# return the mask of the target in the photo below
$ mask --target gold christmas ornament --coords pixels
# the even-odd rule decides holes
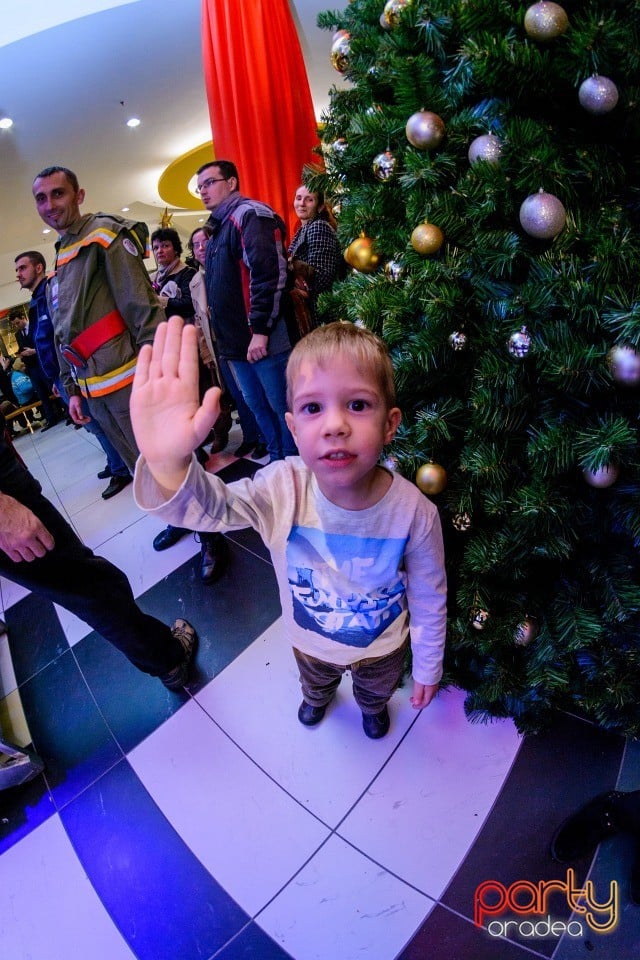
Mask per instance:
[[[617,382],[622,384],[631,386],[636,385],[640,382],[640,354],[632,347],[628,345],[616,345],[607,353],[607,363],[613,378]]]
[[[489,618],[489,612],[476,606],[471,613],[471,623],[474,628],[478,630],[483,630]]]
[[[405,130],[407,140],[418,150],[432,150],[439,146],[445,135],[446,128],[444,122],[440,116],[432,112],[421,110],[411,115],[407,122]]]
[[[579,89],[578,96],[581,106],[588,112],[594,115],[603,115],[612,111],[618,103],[619,95],[616,83],[604,76],[594,75],[584,80]]]
[[[500,139],[492,134],[488,134],[479,136],[471,142],[468,152],[468,156],[469,162],[473,165],[480,161],[484,161],[493,165],[498,165],[502,151],[502,145]]]
[[[619,468],[614,464],[608,464],[594,471],[586,469],[582,471],[585,482],[592,487],[602,489],[612,486],[618,478],[619,474]]]
[[[392,29],[391,25],[389,23],[386,18],[384,11],[380,16],[379,20],[380,24],[383,29],[388,31]]]
[[[363,233],[359,237],[350,244],[345,252],[344,257],[347,263],[352,267],[360,272],[367,273],[374,272],[378,267],[380,260],[380,256],[373,250],[374,241]]]
[[[402,11],[409,5],[409,0],[388,0],[384,7],[383,14],[384,19],[389,29],[391,29],[397,26],[401,19]]]
[[[559,4],[542,0],[527,9],[524,20],[524,27],[527,34],[533,39],[545,42],[552,40],[564,34],[569,25],[568,17],[565,11]]]
[[[431,496],[439,494],[446,488],[447,482],[447,474],[445,469],[437,463],[429,462],[420,466],[416,474],[415,482],[419,489],[424,493]]]
[[[538,239],[551,239],[558,235],[564,228],[566,224],[566,212],[562,203],[555,195],[547,193],[541,189],[536,193],[531,195],[525,199],[520,208],[519,215],[521,226],[531,236]]]
[[[350,34],[346,31],[339,31],[339,34],[332,44],[330,56],[331,62],[334,68],[342,74],[346,73],[349,67],[350,47]]]
[[[537,636],[539,631],[539,626],[537,621],[531,617],[526,617],[521,623],[517,625],[515,632],[514,639],[515,644],[519,646],[526,646],[533,642]]]
[[[417,226],[413,231],[411,235],[411,243],[415,251],[422,255],[430,255],[439,251],[444,242],[444,235],[438,226],[425,222]]]
[[[372,165],[373,172],[377,179],[383,182],[389,181],[395,174],[397,166],[397,159],[389,149],[375,156]]]

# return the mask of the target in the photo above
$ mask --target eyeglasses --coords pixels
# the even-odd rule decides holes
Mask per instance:
[[[222,182],[223,180],[227,180],[227,178],[209,178],[195,188],[195,192],[200,195],[203,189],[207,189],[217,182]]]

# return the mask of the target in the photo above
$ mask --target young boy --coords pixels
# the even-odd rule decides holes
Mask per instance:
[[[441,676],[446,620],[446,589],[441,529],[437,509],[413,484],[377,464],[384,445],[392,440],[402,415],[394,405],[393,367],[384,344],[369,331],[349,323],[333,323],[313,330],[294,347],[287,369],[289,411],[286,418],[301,455],[267,465],[253,476],[227,485],[202,469],[191,452],[203,441],[218,414],[218,390],[210,389],[198,408],[196,330],[175,317],[159,327],[153,344],[140,352],[131,403],[132,420],[141,455],[137,465],[134,489],[137,505],[171,523],[197,530],[231,530],[254,526],[270,550],[278,582],[284,622],[300,672],[303,698],[297,718],[308,727],[321,721],[346,669],[351,671],[354,696],[362,712],[364,733],[373,740],[386,735],[390,725],[387,703],[402,678],[410,631],[413,657],[413,707],[425,708],[436,694]]]

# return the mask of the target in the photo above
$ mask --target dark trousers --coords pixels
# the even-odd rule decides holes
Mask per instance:
[[[351,673],[354,697],[363,714],[377,714],[382,710],[401,681],[404,671],[408,646],[408,641],[397,650],[386,656],[355,661],[348,666],[342,666],[319,660],[303,653],[294,647],[293,651],[300,673],[300,678],[304,700],[311,705],[317,707],[326,706],[335,694],[343,675],[348,669]]]
[[[0,549],[0,574],[68,609],[98,632],[118,649],[140,670],[156,676],[170,671],[184,659],[183,647],[171,634],[170,628],[155,618],[142,612],[136,603],[129,583],[124,573],[106,559],[97,556],[81,542],[70,526],[46,498],[34,492],[29,492],[19,500],[37,515],[55,539],[55,547],[44,556],[29,562],[14,562]]]
[[[42,410],[44,417],[48,423],[55,423],[62,418],[62,410],[58,401],[51,398],[51,388],[39,364],[34,364],[24,368],[30,378],[37,396],[42,403]]]

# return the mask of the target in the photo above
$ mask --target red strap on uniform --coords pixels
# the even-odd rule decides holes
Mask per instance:
[[[105,343],[127,329],[125,322],[118,310],[113,310],[95,322],[76,337],[69,345],[82,359],[86,361],[90,357]]]

